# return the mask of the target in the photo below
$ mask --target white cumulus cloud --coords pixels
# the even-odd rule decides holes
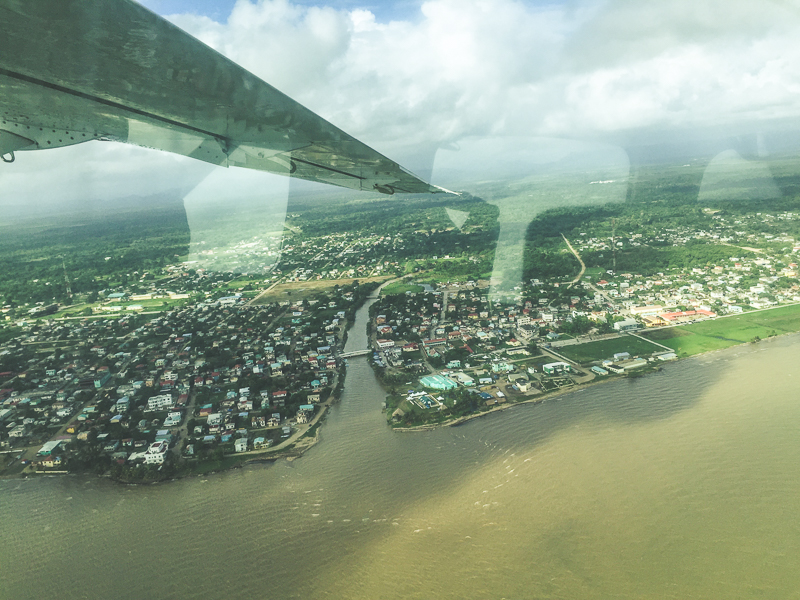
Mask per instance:
[[[800,3],[663,0],[657,3],[623,0],[534,4],[510,0],[432,0],[422,3],[416,19],[382,22],[366,9],[341,9],[298,6],[286,0],[239,0],[225,23],[191,15],[173,15],[169,19],[347,131],[372,143],[449,142],[468,135],[518,134],[580,136],[628,129],[734,123],[745,120],[800,116],[800,46],[796,42],[800,28]]]
[[[400,0],[407,18],[390,20],[353,0],[340,0],[333,6],[298,4],[288,0],[238,0],[223,19],[193,14],[170,15],[168,19],[351,134],[424,176],[430,171],[435,148],[464,140],[509,135],[609,142],[713,126],[723,131],[761,133],[780,123],[781,128],[798,129],[800,109],[800,0],[657,0],[566,0],[559,2],[504,0],[426,0],[410,11],[407,0]],[[38,189],[37,197],[65,195],[69,197],[148,194],[155,189],[182,188],[201,178],[209,166],[159,152],[92,143],[84,147],[39,153],[21,153],[16,164],[2,173],[4,203],[25,197],[25,188]]]

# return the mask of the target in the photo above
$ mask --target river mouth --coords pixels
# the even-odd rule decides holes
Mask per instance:
[[[297,461],[278,460],[271,466],[255,465],[207,477],[192,477],[164,486],[119,486],[101,479],[74,477],[0,481],[2,582],[0,598],[80,597],[242,597],[267,591],[269,596],[357,598],[516,598],[543,597],[634,598],[791,596],[800,584],[796,566],[800,531],[791,525],[800,506],[800,481],[792,475],[800,458],[797,362],[800,358],[797,335],[666,365],[663,371],[637,380],[621,380],[563,395],[555,402],[522,406],[454,427],[401,436],[387,427],[381,408],[384,393],[365,358],[350,358],[345,390],[321,430],[321,441]],[[356,344],[367,324],[357,319],[348,344]]]

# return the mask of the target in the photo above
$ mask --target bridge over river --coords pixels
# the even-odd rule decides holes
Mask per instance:
[[[338,356],[341,358],[347,358],[366,355],[373,351],[370,349],[362,349],[364,350],[359,350],[342,353]]]

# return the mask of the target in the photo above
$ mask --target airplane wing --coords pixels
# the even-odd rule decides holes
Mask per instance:
[[[206,45],[131,0],[0,0],[0,154],[5,162],[13,162],[14,152],[60,147],[96,139],[124,142],[181,154],[218,165],[251,168],[354,189],[393,193],[435,193],[448,191],[429,184],[341,130]]]

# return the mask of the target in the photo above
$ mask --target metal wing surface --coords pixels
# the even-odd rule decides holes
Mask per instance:
[[[131,0],[0,0],[0,153],[7,162],[13,159],[13,151],[53,148],[98,139],[125,142],[181,154],[218,165],[251,168],[354,189],[383,192],[432,193],[447,191],[426,183],[396,163],[341,130],[206,45]]]

